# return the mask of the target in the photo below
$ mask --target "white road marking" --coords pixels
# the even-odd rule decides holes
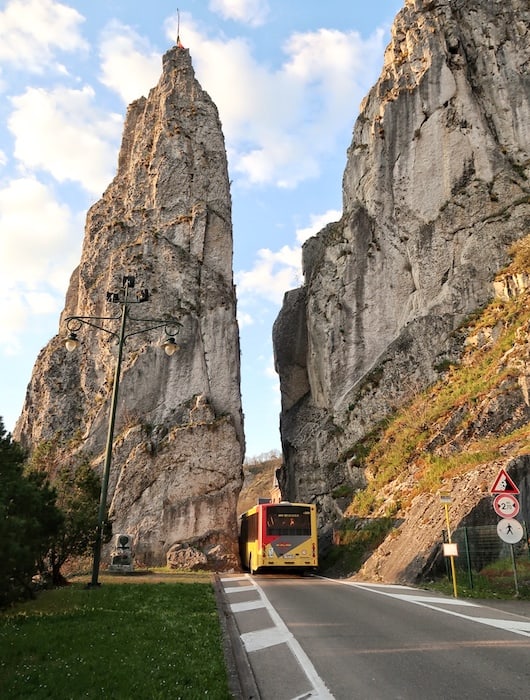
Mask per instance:
[[[398,584],[373,583],[363,582],[355,582],[345,581],[338,579],[336,581],[350,585],[354,585],[358,587],[381,588],[391,588],[394,590],[405,590],[409,591],[413,590],[410,586]],[[325,580],[335,581],[336,579],[330,579],[324,576],[316,576],[317,578],[321,578]]]
[[[230,604],[230,607],[233,613],[248,611],[260,608],[266,607],[265,603],[261,600],[256,600],[254,601],[245,601],[243,602]]]
[[[392,594],[392,597],[412,602],[433,604],[440,604],[447,605],[477,607],[476,605],[468,601],[456,598],[441,598],[431,597],[424,595]]]
[[[253,652],[287,642],[290,637],[292,636],[290,632],[280,631],[277,627],[273,627],[241,634],[241,638],[247,652]]]
[[[523,622],[515,620],[498,619],[480,618],[473,618],[480,622],[509,631],[510,631],[522,634],[526,633],[526,636],[530,636],[530,622]]]
[[[360,588],[364,588],[376,593],[429,608],[433,610],[481,624],[509,631],[522,636],[530,637],[530,623],[523,620],[500,618],[484,618],[458,612],[454,610],[441,607],[439,605],[456,606],[466,606],[478,610],[483,606],[459,599],[438,597],[425,595],[418,595],[415,589],[400,585],[395,587],[391,584],[375,584],[329,579],[325,577],[318,577],[324,580]],[[406,589],[411,591],[410,595],[391,592],[395,589],[401,590]]]
[[[236,576],[224,577],[220,578],[220,581],[224,583],[225,582],[229,583],[235,581],[247,580],[246,575],[241,575],[243,576]]]
[[[224,592],[228,594],[242,592],[240,591],[245,591],[254,590],[254,587],[250,585],[245,585],[247,586],[229,587],[224,588]]]
[[[267,610],[274,624],[274,628],[262,630],[241,635],[244,644],[247,652],[257,651],[267,647],[258,645],[266,643],[270,646],[282,643],[287,644],[301,667],[313,689],[308,693],[296,697],[301,698],[314,698],[320,700],[334,700],[334,696],[330,692],[318,674],[312,663],[298,642],[292,634],[268,599],[261,587],[247,574],[247,579],[257,591],[262,604]],[[250,648],[255,644],[255,648]]]
[[[258,597],[255,601],[246,601],[239,603],[233,603],[229,606],[233,612],[241,612],[264,608],[268,611],[274,627],[248,632],[240,635],[247,654],[251,654],[279,644],[287,644],[300,665],[313,689],[297,696],[291,700],[335,700],[330,692],[296,639],[287,627],[268,599],[263,590],[247,573],[243,576],[220,579],[227,584],[239,580],[248,584],[240,587],[228,587],[224,589],[227,594],[243,591],[255,590]],[[419,593],[417,589],[402,585],[355,582],[318,577],[323,580],[359,588],[367,589],[375,593],[432,609],[436,611],[524,636],[530,637],[530,621],[519,619],[514,614],[511,619],[484,618],[456,611],[455,608],[472,608],[478,612],[483,606],[465,600]]]

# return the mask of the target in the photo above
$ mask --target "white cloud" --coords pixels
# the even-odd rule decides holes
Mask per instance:
[[[275,389],[277,385],[279,387],[277,384],[278,376],[275,369],[274,356],[270,355],[266,366],[264,372],[266,376],[275,380]]]
[[[149,48],[146,41],[130,28],[117,22],[112,22],[105,30],[100,47],[101,66],[102,72],[100,79],[103,84],[117,93],[127,105],[143,95],[147,96],[150,89],[157,83],[162,71],[161,55],[156,51]]]
[[[94,105],[94,90],[88,87],[76,90],[59,87],[51,90],[29,88],[21,95],[11,99],[14,109],[8,121],[8,125],[15,138],[14,155],[27,170],[40,170],[48,172],[59,182],[78,182],[85,190],[99,196],[115,175],[119,139],[122,127],[122,116],[99,111]]]
[[[324,213],[318,215],[310,214],[310,223],[308,227],[301,228],[296,230],[296,239],[301,245],[309,238],[315,235],[328,224],[339,220],[342,216],[342,212],[338,210],[329,210]]]
[[[286,245],[276,252],[266,249],[260,249],[257,253],[257,258],[252,269],[248,271],[243,271],[236,273],[235,277],[239,297],[253,298],[258,297],[279,305],[282,301],[284,293],[288,290],[299,286],[302,282],[301,261],[301,248],[293,248]]]
[[[265,0],[210,0],[209,7],[210,10],[219,14],[226,19],[234,20],[252,26],[261,26],[266,20],[269,10],[268,2]]]
[[[37,282],[49,278],[50,284],[54,285],[54,277],[48,274],[57,266],[64,267],[65,261],[77,246],[72,241],[75,221],[68,207],[55,201],[51,191],[33,177],[13,180],[0,191],[0,267],[2,281],[10,286],[24,281],[28,289],[34,289]]]
[[[243,39],[209,38],[186,14],[183,42],[191,51],[198,78],[218,107],[227,144],[231,173],[238,176],[239,183],[276,186],[290,188],[309,178],[319,176],[321,160],[334,151],[339,138],[349,139],[359,103],[376,76],[383,50],[383,30],[378,31],[365,41],[357,32],[321,29],[315,32],[293,34],[284,45],[285,62],[276,70],[256,61],[249,44]],[[176,16],[167,23],[168,36],[176,36]]]
[[[3,321],[0,325],[0,345],[8,352],[15,352],[19,347],[19,337],[30,316],[50,314],[56,314],[62,307],[69,275],[79,259],[82,234],[82,223],[75,218],[68,207],[57,202],[50,190],[34,177],[13,180],[0,190],[0,275],[3,285]]]
[[[238,293],[238,298],[247,303],[258,298],[280,305],[286,292],[303,284],[303,277],[301,261],[302,257],[301,245],[310,237],[316,234],[329,223],[340,219],[342,213],[338,210],[328,210],[322,214],[310,215],[310,222],[309,226],[297,229],[295,233],[296,239],[300,246],[284,246],[278,251],[274,252],[270,249],[264,248],[259,250],[253,266],[250,270],[237,272],[235,276]]]
[[[240,329],[247,327],[254,324],[254,318],[249,313],[241,311],[239,308],[237,314],[238,321],[238,325]]]
[[[53,0],[10,0],[0,14],[0,62],[8,63],[35,73],[42,73],[45,68],[54,64],[54,53],[61,51],[87,50],[87,45],[79,31],[79,27],[85,18],[73,8]],[[58,70],[65,70],[61,65],[55,65]]]
[[[2,324],[0,324],[0,346],[6,355],[15,355],[22,349],[21,337],[28,322],[30,314],[29,309],[23,298],[19,294],[10,290],[2,294],[3,311],[2,316]]]

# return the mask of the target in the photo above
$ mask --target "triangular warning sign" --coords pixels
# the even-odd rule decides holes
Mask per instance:
[[[519,494],[520,492],[518,488],[515,484],[511,478],[504,469],[501,469],[498,474],[490,491],[493,494]]]

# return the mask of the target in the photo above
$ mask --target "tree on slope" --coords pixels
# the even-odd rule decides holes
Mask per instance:
[[[57,504],[64,517],[64,522],[57,537],[53,543],[47,555],[47,563],[52,576],[52,580],[55,585],[60,585],[64,583],[64,579],[61,573],[61,568],[70,557],[86,555],[94,549],[98,516],[98,507],[101,484],[98,476],[87,461],[83,461],[77,468],[73,469],[68,466],[61,468],[54,483],[57,493]]]
[[[36,564],[49,549],[60,528],[62,517],[55,504],[56,495],[44,475],[36,473],[26,474],[24,470],[25,453],[5,429],[2,418],[0,418],[0,606],[4,606],[17,599],[32,594],[31,581],[37,570]]]
[[[69,457],[65,459],[60,438],[44,442],[37,446],[28,463],[30,473],[44,474],[51,482],[56,493],[56,504],[62,514],[63,519],[59,529],[49,548],[39,562],[39,568],[42,574],[50,579],[54,585],[64,585],[66,581],[61,570],[66,561],[74,557],[88,554],[94,548],[97,528],[101,483],[100,479],[86,458],[73,459]],[[105,528],[104,541],[110,539]]]

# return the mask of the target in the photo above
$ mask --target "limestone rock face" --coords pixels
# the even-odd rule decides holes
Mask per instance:
[[[174,47],[164,55],[162,77],[148,97],[135,101],[128,109],[116,176],[100,200],[88,212],[81,262],[71,277],[59,333],[39,354],[14,436],[30,447],[60,434],[69,451],[87,453],[100,471],[105,445],[117,344],[107,333],[85,326],[77,333],[83,345],[73,354],[62,348],[67,316],[107,317],[119,315],[119,305],[106,303],[106,292],[119,290],[122,275],[135,275],[137,288],[149,289],[149,302],[131,306],[124,352],[116,419],[115,440],[109,490],[114,531],[134,533],[136,557],[147,564],[165,564],[166,553],[174,544],[192,540],[216,551],[216,566],[222,560],[232,566],[237,560],[236,500],[241,487],[244,444],[240,391],[239,339],[232,271],[231,201],[225,147],[217,109],[196,80],[188,51]],[[182,324],[176,339],[180,351],[168,358],[159,346],[164,331],[138,332],[150,324],[132,319],[158,319],[173,316]]]
[[[340,500],[332,495],[340,488],[361,488],[364,477],[351,459],[357,441],[412,394],[436,380],[444,363],[459,358],[463,341],[455,331],[465,317],[492,297],[494,274],[508,262],[509,244],[530,231],[530,73],[530,7],[527,0],[408,0],[395,21],[380,78],[363,102],[354,130],[343,180],[343,217],[309,240],[303,249],[304,287],[288,293],[272,334],[282,394],[281,429],[286,468],[283,472],[283,495],[289,499],[318,501],[323,524],[342,515]]]
[[[455,372],[464,372],[478,366],[485,357],[489,358],[496,381],[487,389],[479,387],[464,399],[455,389],[455,402],[436,420],[428,422],[422,448],[407,460],[397,478],[380,490],[381,502],[370,514],[370,520],[385,518],[392,503],[397,507],[394,527],[384,541],[366,560],[355,576],[359,579],[378,580],[389,582],[418,582],[439,574],[444,568],[440,534],[448,527],[439,492],[435,490],[416,492],[426,458],[433,455],[441,459],[453,455],[458,459],[476,453],[477,445],[497,441],[501,448],[483,453],[476,468],[446,473],[440,490],[448,492],[452,498],[448,514],[452,529],[488,525],[495,527],[500,520],[494,511],[491,491],[501,469],[505,470],[519,489],[519,522],[530,522],[530,458],[527,435],[530,422],[530,399],[528,391],[530,372],[530,287],[523,274],[505,273],[497,278],[495,286],[498,308],[493,304],[476,317],[476,327],[469,329],[461,362]],[[430,399],[436,404],[437,384],[430,393]],[[469,533],[471,543],[475,537],[472,528]]]

